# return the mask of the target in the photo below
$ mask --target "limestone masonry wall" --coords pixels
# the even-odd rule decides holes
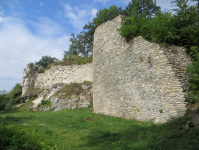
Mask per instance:
[[[24,69],[24,73],[22,87],[22,96],[24,95],[28,88],[37,87],[43,89],[50,89],[53,84],[62,83],[68,84],[73,82],[80,83],[84,81],[93,81],[93,67],[92,63],[90,63],[82,65],[78,65],[60,66],[61,65],[56,66],[52,66],[50,69],[46,70],[45,69],[45,73],[36,73],[38,72],[34,71],[33,64],[31,63],[29,64],[28,64],[26,69]]]
[[[118,33],[117,29],[120,28],[123,20],[123,16],[119,16],[111,21],[105,22],[96,29],[94,35],[93,58],[93,102],[94,112],[108,115],[140,120],[142,121],[149,120],[158,123],[165,122],[172,117],[178,117],[184,115],[187,103],[186,100],[186,94],[184,91],[188,81],[188,75],[185,71],[186,66],[191,64],[191,58],[186,55],[184,48],[175,46],[163,47],[158,44],[149,42],[140,37],[134,38],[131,42],[127,43]]]

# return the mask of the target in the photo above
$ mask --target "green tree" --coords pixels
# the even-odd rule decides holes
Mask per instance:
[[[9,99],[6,94],[6,93],[5,89],[4,91],[0,91],[0,110],[4,110],[6,106],[7,102],[8,104]]]
[[[161,9],[160,6],[156,6],[156,0],[131,0],[124,11],[124,15],[127,16],[131,16],[133,14],[137,14],[138,17],[142,17],[140,16],[143,15],[146,17],[150,15],[155,15],[159,12],[160,12]],[[143,13],[144,12],[146,13]]]
[[[59,59],[48,56],[42,56],[42,59],[39,60],[41,61],[35,62],[35,68],[38,69],[36,68],[41,67],[46,68],[48,65],[58,61],[58,60]]]
[[[109,20],[111,20],[118,16],[118,15],[123,14],[123,11],[121,7],[119,7],[119,8],[114,5],[112,6],[110,6],[109,9],[104,8],[104,9],[99,10],[96,15],[96,18],[93,19],[93,24],[95,29],[100,25],[105,22]]]
[[[6,94],[6,95],[8,99],[8,103],[6,105],[6,109],[10,109],[11,108],[15,105],[20,102],[20,98],[22,93],[22,88],[21,84],[17,83],[10,92]]]
[[[65,55],[67,56],[68,54],[75,55],[79,55],[88,56],[92,51],[92,46],[93,42],[92,37],[93,36],[89,35],[89,32],[82,31],[84,32],[80,32],[80,34],[78,34],[75,38],[75,34],[71,33],[72,38],[70,38],[71,45],[70,43],[69,47],[69,51],[64,51]]]
[[[199,30],[197,6],[192,5],[192,7],[189,2],[189,0],[173,0],[175,1],[170,2],[179,8],[175,9],[172,9],[176,12],[173,16],[174,18],[174,22],[173,27],[175,28],[176,34],[180,37],[177,39],[175,39],[173,43],[177,45],[184,46],[188,49],[188,53],[189,53],[191,49],[189,48],[192,46],[199,46],[198,39],[199,41]]]
[[[171,9],[177,13],[174,16],[177,21],[178,22],[180,27],[185,26],[187,26],[189,23],[189,21],[193,21],[194,20],[190,20],[190,12],[191,14],[190,6],[190,2],[188,5],[189,0],[175,0],[171,1],[171,4],[176,4],[173,6],[175,6],[179,7],[175,9]]]

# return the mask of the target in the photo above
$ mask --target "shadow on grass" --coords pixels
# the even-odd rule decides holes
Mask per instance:
[[[1,111],[0,110],[0,114],[14,113],[20,112],[19,108],[17,107],[13,107],[15,108],[8,109]]]
[[[88,136],[81,139],[86,144],[77,146],[79,148],[99,149],[122,150],[159,150],[173,150],[180,149],[193,150],[197,150],[199,146],[199,128],[197,127],[193,128],[188,131],[188,130],[183,129],[182,124],[186,123],[187,119],[186,117],[176,119],[164,124],[153,124],[146,126],[131,123],[133,124],[126,129],[122,128],[118,132],[110,131],[104,131],[103,129],[95,128],[90,129]]]
[[[27,122],[25,121],[29,120],[36,118],[31,116],[32,117],[16,117],[6,116],[4,117],[0,117],[0,125],[16,125],[20,124],[21,126],[21,124]]]

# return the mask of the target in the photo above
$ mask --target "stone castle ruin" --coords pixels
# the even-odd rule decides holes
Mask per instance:
[[[143,39],[142,37],[136,37],[128,43],[120,36],[117,30],[121,27],[124,17],[120,15],[111,21],[108,21],[102,24],[96,29],[94,34],[93,57],[93,64],[62,66],[54,66],[43,74],[39,74],[34,71],[32,64],[28,64],[28,68],[24,70],[23,85],[23,91],[22,95],[25,94],[26,90],[31,87],[49,88],[54,84],[59,83],[82,82],[86,80],[93,81],[93,104],[94,112],[107,115],[139,120],[144,121],[150,120],[156,123],[162,123],[167,121],[173,117],[179,117],[185,114],[187,104],[186,99],[187,94],[184,92],[188,82],[188,75],[185,70],[186,66],[192,64],[191,59],[185,52],[185,48],[173,46],[163,47],[156,43],[152,43]]]
[[[84,81],[93,81],[93,67],[92,63],[84,64],[86,65],[80,65],[60,66],[53,66],[49,69],[44,71],[46,72],[44,73],[39,73],[34,70],[34,65],[33,63],[29,63],[24,71],[22,85],[22,96],[24,95],[29,88],[38,87],[36,88],[46,89],[50,89],[53,85],[61,83],[68,84],[73,82],[80,83]]]

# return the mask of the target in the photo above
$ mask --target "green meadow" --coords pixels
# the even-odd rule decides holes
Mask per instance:
[[[51,111],[45,112],[22,111],[25,105],[14,109],[0,112],[0,149],[11,150],[68,150],[72,149],[83,150],[197,150],[199,147],[199,128],[194,126],[193,124],[189,124],[189,129],[182,128],[192,116],[188,115],[181,118],[175,119],[163,124],[155,124],[151,122],[144,122],[116,117],[106,116],[107,115],[93,113],[92,107],[85,109],[64,110],[56,112]]]

